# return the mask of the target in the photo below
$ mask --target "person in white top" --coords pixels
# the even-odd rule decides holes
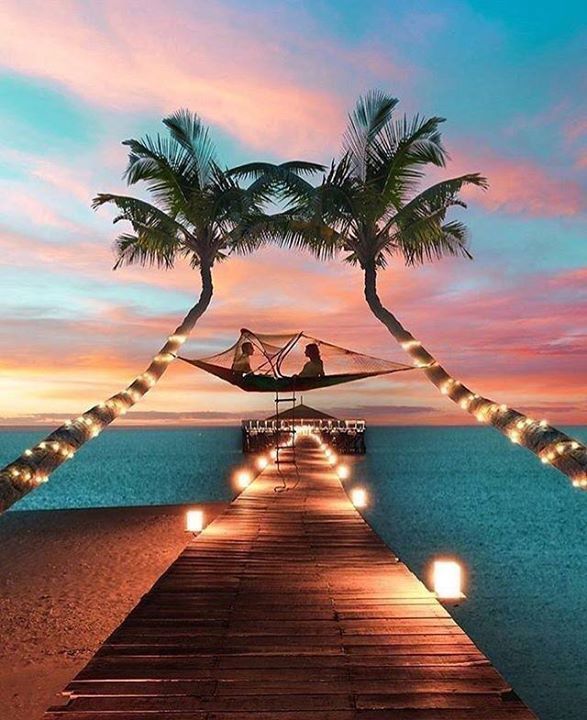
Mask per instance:
[[[251,373],[252,371],[250,360],[251,357],[254,353],[254,348],[251,342],[244,342],[237,350],[232,365],[232,370],[243,374]]]

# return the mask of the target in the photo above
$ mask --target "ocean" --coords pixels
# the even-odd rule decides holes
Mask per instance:
[[[529,452],[512,444],[490,428],[369,427],[367,456],[351,460],[351,485],[361,483],[369,492],[370,504],[364,516],[384,540],[418,576],[426,580],[431,559],[445,554],[459,558],[466,568],[466,600],[450,612],[542,720],[585,720],[587,704],[587,554],[584,543],[587,526],[587,493],[573,488],[565,477],[552,468],[540,464]],[[230,480],[233,469],[243,463],[238,428],[186,428],[178,429],[111,429],[83,448],[75,459],[56,472],[49,482],[26,497],[11,512],[20,510],[183,503],[230,499],[233,495]],[[44,430],[9,430],[0,432],[0,467],[46,435]],[[587,427],[564,428],[571,435],[587,442]]]

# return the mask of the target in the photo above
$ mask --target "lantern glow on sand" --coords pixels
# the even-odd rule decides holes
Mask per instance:
[[[202,510],[196,509],[191,509],[186,512],[186,532],[198,533],[202,531],[204,526],[204,515]]]
[[[456,560],[438,559],[433,562],[432,573],[432,578],[434,593],[439,600],[450,601],[457,601],[461,600],[465,597],[462,591],[462,567]]]

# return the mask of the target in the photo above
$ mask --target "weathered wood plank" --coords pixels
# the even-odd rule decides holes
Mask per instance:
[[[339,481],[316,450],[307,447],[299,449],[300,480],[296,488],[279,494],[272,489],[280,482],[273,468],[266,469],[240,497],[186,548],[66,689],[67,703],[46,712],[44,720],[366,720],[530,720],[535,716],[511,695],[508,685],[434,597],[377,537],[350,504]],[[294,479],[293,466],[289,466],[289,483]]]

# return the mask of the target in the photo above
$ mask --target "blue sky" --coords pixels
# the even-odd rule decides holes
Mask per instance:
[[[461,214],[471,228],[475,262],[449,261],[416,271],[393,266],[382,281],[384,299],[397,310],[400,318],[482,393],[505,393],[504,401],[553,411],[558,422],[587,420],[578,408],[587,396],[585,366],[587,253],[585,240],[587,136],[584,8],[577,2],[230,2],[219,0],[196,6],[190,2],[19,2],[7,0],[0,22],[0,39],[5,50],[0,61],[0,244],[0,282],[3,288],[2,373],[9,390],[0,400],[0,416],[11,422],[23,416],[79,411],[108,388],[114,391],[137,371],[198,294],[198,279],[184,267],[166,275],[137,268],[113,273],[111,213],[88,208],[94,193],[121,190],[125,158],[123,139],[159,131],[162,116],[184,105],[198,112],[210,125],[224,163],[298,157],[327,162],[336,154],[347,114],[359,93],[378,87],[400,98],[401,112],[446,116],[445,140],[453,158],[446,174],[480,171],[489,177],[490,191],[469,196],[469,209]],[[401,355],[362,304],[359,275],[336,261],[319,267],[309,258],[268,250],[217,269],[216,300],[192,341],[194,353],[229,341],[241,326],[296,328],[401,360]],[[215,405],[230,419],[263,408],[264,399],[240,395],[186,370],[175,368],[160,390],[146,401],[143,410],[176,411]],[[389,386],[390,403],[414,408],[409,417],[417,422],[460,422],[463,418],[416,379]],[[382,392],[378,383],[315,395],[315,404],[329,407],[366,406]],[[392,407],[387,416],[373,415],[375,421],[405,421]]]

